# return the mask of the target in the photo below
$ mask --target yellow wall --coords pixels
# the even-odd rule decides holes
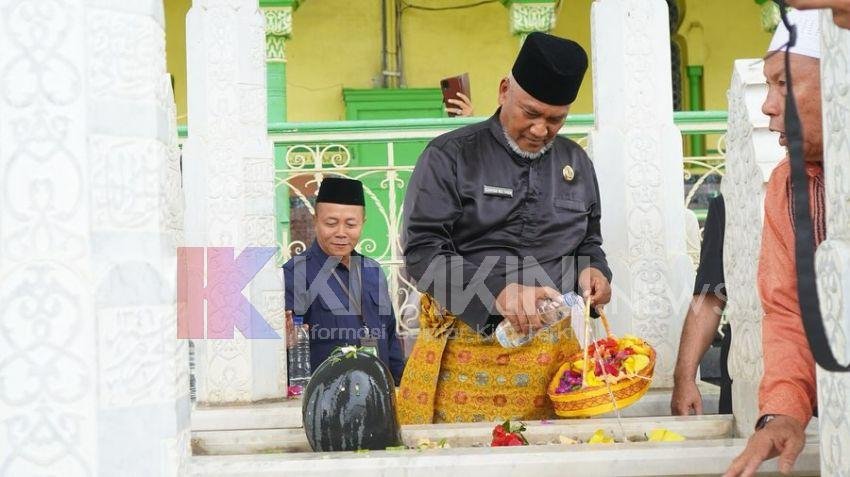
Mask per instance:
[[[381,50],[381,0],[306,0],[293,16],[293,34],[286,46],[288,119],[292,121],[340,120],[345,118],[342,88],[368,88],[380,82]],[[437,87],[440,78],[464,72],[469,72],[476,115],[489,115],[497,106],[497,91],[500,78],[509,71],[519,46],[517,38],[510,35],[508,9],[498,2],[465,9],[443,11],[405,10],[402,16],[404,79],[408,87]],[[725,109],[733,59],[762,56],[770,38],[760,27],[760,7],[751,0],[686,0],[685,17],[679,32],[693,43],[688,45],[690,58],[704,57],[705,109]],[[165,0],[166,12],[168,67],[175,76],[178,115],[185,115],[185,14],[192,0]],[[590,7],[593,0],[564,0],[553,34],[574,39],[590,50]],[[592,112],[592,84],[589,72],[572,110],[575,114]],[[418,0],[413,4],[437,7],[459,4],[458,0]]]
[[[733,61],[742,58],[762,58],[770,42],[771,34],[762,31],[760,15],[761,7],[751,0],[688,0],[686,4],[685,17],[680,28],[679,33],[687,38],[687,33],[696,25],[702,25],[703,41],[700,43],[688,44],[689,55],[699,55],[701,46],[705,58],[704,63],[705,109],[716,109],[725,110],[727,106],[726,93],[730,85]],[[698,36],[691,34],[692,40]]]
[[[557,18],[555,28],[550,32],[554,35],[571,39],[581,44],[587,52],[592,64],[592,54],[590,46],[590,11],[592,0],[572,0],[570,1],[562,1],[562,6]],[[592,75],[590,69],[590,65],[583,81],[579,95],[571,108],[571,113],[591,113],[593,109],[592,90],[593,90]]]
[[[169,72],[174,78],[174,92],[177,106],[178,124],[186,124],[186,77],[185,18],[191,4],[191,0],[165,0],[164,4],[166,20],[166,44],[167,66]]]
[[[510,69],[519,46],[518,38],[510,36],[508,10],[499,2],[466,9],[445,11],[404,10],[401,29],[404,34],[403,53],[405,80],[408,86],[425,87],[438,87],[440,79],[465,72],[469,72],[471,93],[476,116],[490,115],[497,106],[497,97],[499,81]],[[460,2],[433,1],[434,6],[457,4]]]
[[[381,17],[380,0],[308,0],[293,14],[293,29],[292,38],[286,42],[288,121],[303,121],[340,120],[345,118],[342,88],[372,88],[374,78],[379,78],[381,67]]]

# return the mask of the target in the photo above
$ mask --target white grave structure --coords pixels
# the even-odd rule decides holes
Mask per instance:
[[[162,5],[158,2],[56,2],[62,8],[39,10],[33,0],[0,2],[9,18],[0,32],[0,150],[0,378],[0,473],[14,475],[57,473],[72,475],[399,475],[503,475],[627,475],[719,474],[747,443],[741,436],[754,420],[752,396],[759,372],[757,347],[737,348],[732,361],[736,387],[736,416],[651,417],[623,418],[627,436],[662,426],[686,435],[689,441],[663,444],[632,442],[608,447],[545,445],[565,434],[586,438],[598,427],[615,434],[616,419],[529,423],[529,448],[470,447],[489,438],[491,422],[404,427],[402,434],[408,446],[423,438],[450,440],[457,448],[418,452],[414,450],[326,454],[307,453],[303,429],[276,403],[258,402],[283,397],[287,375],[280,340],[197,340],[199,403],[193,412],[191,459],[186,343],[176,338],[175,295],[176,248],[181,245],[182,210],[173,103],[165,70]],[[664,0],[597,0],[593,6],[593,48],[597,122],[591,138],[602,192],[605,238],[620,298],[609,307],[616,331],[642,335],[659,349],[658,386],[670,385],[682,318],[691,294],[692,268],[685,250],[681,143],[672,119],[667,13]],[[182,154],[186,204],[185,246],[205,247],[274,246],[273,161],[266,130],[264,21],[256,0],[194,0],[188,19],[189,137]],[[738,62],[730,94],[727,245],[741,254],[743,263],[728,263],[731,314],[737,344],[757,343],[759,314],[751,270],[760,215],[759,195],[768,171],[778,158],[757,112],[764,90],[754,65]],[[829,236],[818,252],[819,288],[835,354],[848,359],[850,275],[850,132],[849,37],[824,17],[823,75]],[[850,376],[819,372],[822,440],[811,435],[796,465],[802,474],[844,475],[850,472],[848,392]],[[270,260],[246,290],[247,297],[282,335],[281,277]],[[767,472],[776,472],[776,460],[763,464]]]
[[[233,247],[236,256],[247,247],[275,247],[274,172],[272,145],[267,136],[265,19],[256,0],[194,0],[187,17],[187,55],[189,136],[184,148],[184,181],[186,193],[186,245],[190,247]],[[201,404],[248,403],[268,399],[279,399],[286,394],[286,361],[283,343],[283,305],[282,274],[272,259],[268,261],[245,289],[245,295],[278,335],[279,339],[247,339],[236,330],[232,339],[204,339],[195,341],[197,398]]]
[[[602,232],[605,250],[614,276],[612,301],[607,308],[615,334],[629,333],[642,337],[654,346],[658,354],[653,387],[671,387],[682,323],[691,299],[694,271],[686,250],[684,217],[682,202],[684,195],[681,135],[673,121],[668,9],[664,0],[598,0],[592,6],[592,45],[595,125],[590,137],[590,146],[599,183],[602,205]]]
[[[177,338],[175,298],[176,250],[181,243],[182,213],[175,109],[165,58],[163,3],[108,0],[93,2],[0,1],[0,72],[0,191],[0,475],[187,475],[190,449],[187,343]]]
[[[825,10],[821,15],[821,74],[823,109],[824,153],[824,168],[827,221],[827,238],[818,248],[816,255],[816,266],[821,312],[830,340],[831,349],[840,363],[847,364],[850,359],[850,31],[838,28],[833,24],[831,12]],[[827,372],[818,368],[818,400],[821,450],[821,471],[824,476],[850,476],[850,377],[850,373]]]
[[[729,107],[728,126],[726,136],[726,170],[721,187],[725,203],[726,217],[724,243],[724,270],[728,299],[726,311],[732,330],[732,342],[729,360],[729,369],[733,384],[733,409],[735,413],[737,431],[744,436],[751,434],[758,416],[758,388],[763,373],[761,327],[763,313],[756,285],[757,268],[761,239],[764,207],[763,201],[766,184],[774,167],[785,155],[785,151],[778,143],[778,135],[768,130],[769,118],[760,111],[767,94],[767,88],[763,72],[763,61],[759,59],[741,59],[735,61],[730,89],[728,93]]]

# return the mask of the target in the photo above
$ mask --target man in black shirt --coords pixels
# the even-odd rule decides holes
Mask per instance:
[[[404,205],[404,243],[405,265],[421,291],[430,294],[472,328],[483,330],[505,318],[520,329],[541,327],[533,313],[537,300],[575,289],[577,275],[580,289],[598,305],[609,302],[611,273],[601,246],[599,191],[593,165],[584,150],[575,142],[557,135],[577,94],[587,63],[586,53],[576,42],[535,32],[528,37],[510,75],[502,80],[499,92],[500,107],[489,120],[462,128],[434,139],[423,152],[411,177]]]
[[[696,383],[696,373],[699,364],[715,337],[726,303],[726,293],[723,266],[723,247],[725,223],[725,207],[723,197],[719,195],[710,202],[704,228],[699,267],[697,273],[692,300],[684,324],[674,376],[674,386],[671,402],[672,415],[703,414],[702,398]],[[723,414],[731,414],[731,381],[729,377],[727,363],[731,334],[728,324],[723,327],[723,339],[721,347],[721,390],[719,412]]]
[[[410,180],[404,204],[404,255],[406,269],[424,295],[420,317],[420,334],[411,355],[399,392],[399,413],[402,423],[477,421],[545,418],[552,412],[545,388],[562,361],[579,348],[566,320],[522,347],[505,349],[490,337],[494,327],[505,320],[522,333],[543,326],[536,310],[541,299],[559,299],[564,292],[577,290],[597,306],[609,302],[611,273],[601,246],[599,190],[592,162],[579,144],[558,135],[587,69],[587,55],[578,43],[538,32],[529,34],[510,73],[499,85],[499,110],[488,120],[434,138],[421,155]]]

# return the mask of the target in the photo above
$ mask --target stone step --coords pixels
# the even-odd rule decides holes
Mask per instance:
[[[193,452],[197,455],[225,455],[279,453],[307,453],[311,451],[303,429],[280,429],[229,430],[221,431],[194,431],[192,435]],[[733,417],[728,415],[704,416],[631,418],[622,418],[623,429],[630,440],[640,440],[653,429],[664,428],[679,433],[689,440],[700,440],[730,438],[734,435]],[[453,448],[484,446],[489,443],[494,423],[484,422],[478,423],[440,424],[402,426],[402,438],[405,445],[413,447],[422,439],[428,439],[435,443],[443,439]],[[603,429],[606,433],[619,439],[621,434],[616,418],[595,418],[591,419],[567,419],[526,422],[527,430],[524,434],[531,444],[544,445],[558,442],[560,436],[586,441],[598,429]]]
[[[251,429],[280,429],[301,427],[301,401],[297,399],[283,401],[231,406],[218,406],[214,407],[197,405],[192,413],[192,430],[201,431]],[[646,395],[633,405],[622,410],[622,416],[629,417],[670,416],[670,388],[649,389]],[[704,409],[707,414],[717,413],[719,397],[719,387],[706,383],[700,383],[700,390],[703,397]]]
[[[664,443],[588,444],[488,448],[454,448],[450,449],[329,453],[277,453],[257,455],[194,456],[190,465],[190,476],[247,476],[364,477],[404,476],[409,477],[493,477],[525,477],[531,475],[535,477],[626,476],[678,476],[721,475],[732,461],[744,448],[747,440],[726,438]],[[797,460],[794,475],[819,475],[818,442],[808,442]],[[761,466],[759,475],[777,475],[777,462],[774,458]]]

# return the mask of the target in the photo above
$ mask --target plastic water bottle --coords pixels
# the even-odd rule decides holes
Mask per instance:
[[[307,385],[311,377],[310,346],[308,327],[303,322],[303,316],[294,314],[293,319],[295,334],[294,345],[288,350],[288,360],[289,394],[294,395],[300,395],[303,390]]]
[[[496,340],[505,348],[513,348],[521,346],[529,342],[537,334],[551,327],[564,319],[570,319],[573,315],[582,316],[584,305],[582,297],[571,291],[562,295],[561,300],[545,299],[539,303],[537,311],[543,327],[535,331],[524,334],[513,327],[507,319],[503,319],[495,331]]]

